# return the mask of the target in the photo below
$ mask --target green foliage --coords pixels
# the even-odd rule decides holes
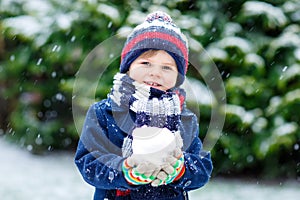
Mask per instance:
[[[47,1],[5,0],[0,2],[0,78],[1,128],[9,138],[35,153],[40,153],[46,150],[75,148],[78,138],[72,116],[72,94],[75,74],[90,51],[107,38],[130,29],[142,21],[147,13],[154,10],[163,10],[168,12],[189,38],[191,52],[203,47],[220,71],[225,85],[227,96],[226,118],[223,135],[213,149],[212,154],[215,166],[214,174],[253,174],[265,177],[295,177],[300,175],[299,163],[300,157],[299,147],[300,143],[300,118],[298,112],[300,108],[300,19],[299,15],[300,5],[299,0],[255,1],[240,0],[216,1],[194,1],[178,0],[154,1],[133,0],[125,1],[51,0]],[[115,60],[102,75],[96,93],[97,100],[105,97],[112,84],[112,77],[118,69],[119,61]],[[200,137],[203,138],[210,121],[211,107],[201,102],[199,108],[201,113],[200,130]],[[201,80],[203,79],[191,66],[188,76]],[[187,102],[191,109],[197,111],[195,102]],[[89,101],[81,98],[80,103],[84,108]]]
[[[244,1],[239,7],[235,6],[229,16],[223,3],[219,3],[223,9],[222,21],[228,21],[217,25],[220,29],[218,38],[208,44],[206,48],[209,53],[223,75],[227,96],[226,121],[223,134],[212,153],[216,160],[215,165],[218,173],[226,174],[237,173],[244,174],[253,172],[264,177],[294,177],[299,176],[299,147],[300,139],[299,118],[296,112],[299,108],[299,58],[298,54],[300,34],[299,27],[299,18],[294,16],[297,11],[293,8],[300,6],[296,1],[278,2],[273,5],[267,2],[251,1]],[[274,167],[279,165],[284,167]]]
[[[78,139],[78,134],[73,123],[71,106],[73,85],[76,73],[87,54],[98,44],[113,34],[122,21],[121,13],[115,5],[102,3],[82,1],[75,2],[51,0],[49,1],[2,1],[0,10],[2,18],[1,27],[1,41],[0,82],[1,102],[9,105],[9,109],[4,110],[1,114],[8,116],[6,124],[1,124],[1,129],[6,131],[9,138],[16,141],[34,153],[41,153],[45,150],[74,148]],[[104,98],[104,93],[98,95]]]

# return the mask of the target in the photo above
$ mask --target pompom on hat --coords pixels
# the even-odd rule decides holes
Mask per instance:
[[[173,22],[169,15],[161,11],[157,11],[152,13],[148,15],[143,23],[134,28],[132,33],[128,36],[125,44],[122,51],[121,55],[121,59],[120,72],[125,74],[129,69],[131,63],[144,52],[151,49],[164,50],[172,56],[176,63],[178,70],[179,74],[176,86],[178,86],[183,83],[185,75],[187,71],[188,65],[188,44],[187,39],[181,31]]]

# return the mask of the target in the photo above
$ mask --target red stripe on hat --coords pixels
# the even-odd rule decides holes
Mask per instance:
[[[187,51],[188,51],[184,43],[179,39],[169,34],[158,32],[146,32],[139,35],[134,38],[127,44],[123,50],[121,55],[121,59],[124,59],[125,55],[138,43],[145,39],[149,39],[156,38],[163,39],[175,44],[181,51],[183,53],[185,61],[186,61],[185,72],[185,74],[188,66],[188,56]]]

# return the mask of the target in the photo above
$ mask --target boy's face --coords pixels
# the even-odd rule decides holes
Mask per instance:
[[[165,91],[174,87],[176,83],[178,74],[176,63],[172,56],[165,51],[161,50],[153,51],[153,49],[150,53],[148,51],[142,54],[131,64],[129,68],[128,75],[137,82],[145,84],[149,86],[160,90]]]

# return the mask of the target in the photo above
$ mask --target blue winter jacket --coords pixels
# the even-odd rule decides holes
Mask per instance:
[[[128,184],[123,176],[121,168],[124,157],[122,157],[122,148],[123,140],[127,135],[133,126],[133,121],[131,111],[117,106],[113,106],[113,112],[112,107],[113,101],[106,99],[92,105],[89,109],[85,120],[75,157],[75,162],[84,180],[88,183],[95,187],[94,200],[103,200],[104,198],[113,199],[116,189],[123,191],[130,189],[131,199],[141,200],[148,199],[156,200],[161,199],[179,199],[188,199],[187,195],[187,191],[193,190],[201,187],[208,182],[212,171],[212,164],[210,154],[202,151],[202,144],[198,136],[198,128],[197,117],[191,112],[184,108],[181,115],[180,131],[184,144],[183,148],[184,152],[185,165],[186,169],[185,174],[177,181],[167,185],[157,187],[153,187],[149,184],[145,185],[132,185]]]

